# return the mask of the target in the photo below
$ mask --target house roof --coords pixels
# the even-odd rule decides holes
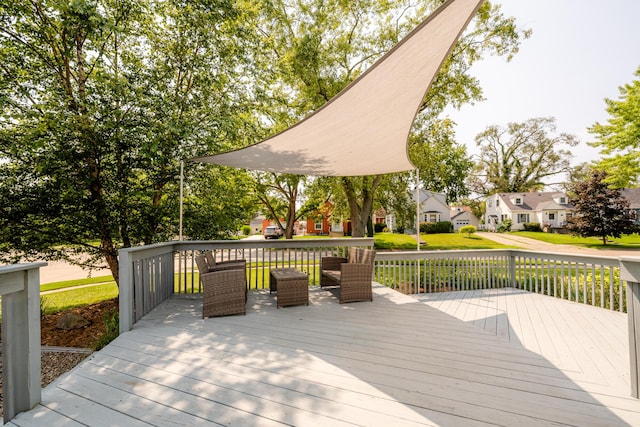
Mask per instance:
[[[630,209],[640,209],[640,188],[626,188],[620,190],[621,195],[630,202]]]
[[[415,169],[408,156],[407,140],[415,118],[426,94],[442,64],[462,32],[484,0],[447,0],[401,41],[354,81],[322,107],[297,124],[266,140],[242,149],[221,154],[199,157],[191,160],[249,169],[292,174],[335,176],[356,176],[382,174]]]
[[[511,211],[535,211],[552,210],[573,209],[573,205],[568,203],[562,204],[558,203],[553,199],[561,197],[566,197],[568,202],[568,197],[565,193],[559,192],[524,192],[522,193],[499,193],[498,195],[500,198]],[[517,198],[522,198],[522,204],[517,205],[513,202]]]

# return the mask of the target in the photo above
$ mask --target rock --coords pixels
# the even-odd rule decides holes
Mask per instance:
[[[68,313],[57,320],[56,324],[56,328],[65,330],[80,329],[90,325],[91,322],[82,317],[72,313]]]

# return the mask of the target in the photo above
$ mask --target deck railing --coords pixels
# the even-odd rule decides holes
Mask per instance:
[[[373,238],[353,238],[347,239],[273,240],[207,241],[177,241],[119,250],[120,278],[119,290],[120,332],[128,331],[140,319],[172,294],[177,293],[196,293],[201,291],[194,255],[207,251],[212,251],[217,261],[241,259],[247,260],[247,278],[250,289],[263,289],[269,287],[269,269],[274,268],[292,267],[301,269],[309,274],[311,284],[319,284],[320,276],[319,269],[321,256],[330,255],[345,255],[350,247],[373,247]]]
[[[626,312],[626,289],[624,281],[620,277],[620,262],[619,258],[581,255],[556,254],[532,251],[512,250],[467,250],[463,251],[434,251],[378,253],[376,257],[376,271],[373,280],[407,294],[498,288],[507,286],[618,311]]]
[[[4,395],[3,400],[3,418],[5,424],[20,412],[32,408],[41,401],[40,377],[41,373],[40,312],[40,290],[39,269],[48,263],[42,262],[27,264],[19,264],[0,267],[0,295],[2,299],[2,359],[3,365],[2,374]]]

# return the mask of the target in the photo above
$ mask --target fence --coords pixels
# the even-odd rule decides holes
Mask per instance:
[[[376,261],[375,281],[408,294],[495,288],[509,286],[568,300],[620,311],[626,311],[626,286],[620,275],[620,260],[612,257],[604,257],[547,253],[531,251],[511,250],[477,250],[473,251],[432,251],[385,253],[377,253]]]

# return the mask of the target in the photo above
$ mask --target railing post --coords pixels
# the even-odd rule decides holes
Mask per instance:
[[[19,413],[32,408],[40,402],[41,397],[40,377],[41,373],[40,316],[40,291],[39,268],[48,264],[40,261],[39,263],[22,264],[0,267],[0,294],[2,298],[2,344],[4,400],[3,398],[4,423],[7,423]]]
[[[627,281],[627,311],[628,323],[629,345],[631,394],[635,399],[639,398],[640,378],[640,259],[620,258],[620,279]]]
[[[134,296],[132,263],[129,250],[125,249],[120,249],[118,253],[119,257],[119,330],[120,334],[127,332],[132,328],[134,321],[134,308],[133,303]]]
[[[511,252],[510,251],[509,258],[509,264],[508,269],[509,267],[509,277],[510,287],[516,288],[518,287],[516,281],[516,264],[515,255]]]

